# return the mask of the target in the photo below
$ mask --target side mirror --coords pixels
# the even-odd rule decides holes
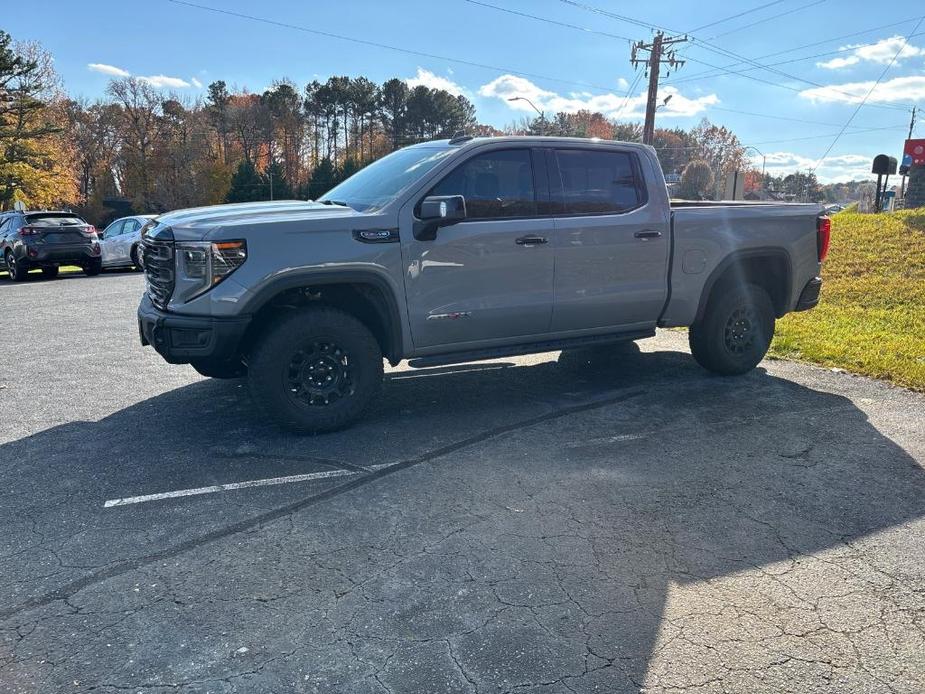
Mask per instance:
[[[466,209],[465,198],[459,194],[450,196],[428,196],[420,204],[419,220],[415,222],[413,231],[416,239],[421,240],[433,240],[436,236],[436,232],[439,227],[455,224],[466,219]]]

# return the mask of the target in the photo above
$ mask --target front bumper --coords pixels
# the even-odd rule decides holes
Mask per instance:
[[[250,321],[250,317],[234,318],[218,318],[207,316],[189,316],[162,311],[155,307],[146,292],[138,308],[138,322],[140,339],[143,346],[151,345],[169,363],[180,364],[203,359],[224,361],[239,355],[241,343]]]
[[[806,284],[798,300],[795,311],[804,311],[814,308],[818,303],[823,281],[820,277],[815,277]]]

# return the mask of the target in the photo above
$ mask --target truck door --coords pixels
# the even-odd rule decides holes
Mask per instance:
[[[462,162],[424,194],[406,204],[401,213],[402,248],[410,326],[416,349],[453,345],[459,349],[497,343],[515,343],[529,336],[545,333],[549,328],[553,303],[554,253],[552,239],[554,219],[537,215],[537,189],[531,148],[508,147],[477,152]],[[468,218],[456,224],[439,228],[434,240],[418,241],[410,231],[421,200],[428,195],[464,195]],[[545,178],[542,187],[545,196]]]
[[[598,331],[646,329],[654,327],[666,299],[670,233],[667,197],[647,194],[655,179],[644,175],[643,163],[635,151],[612,148],[575,147],[547,150],[551,198],[558,202],[554,236],[556,255],[555,303],[552,322],[552,332],[594,329]]]

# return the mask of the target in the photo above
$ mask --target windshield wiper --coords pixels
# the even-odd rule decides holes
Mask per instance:
[[[330,205],[334,205],[346,207],[351,207],[347,203],[343,201],[333,200],[327,199],[329,200],[322,200],[320,204]]]

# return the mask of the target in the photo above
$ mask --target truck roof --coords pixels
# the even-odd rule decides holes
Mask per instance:
[[[456,137],[449,139],[435,140],[418,143],[409,147],[432,147],[436,145],[463,148],[474,146],[486,143],[507,143],[544,145],[551,146],[570,144],[577,144],[581,145],[596,144],[607,146],[616,145],[641,149],[646,149],[650,147],[641,143],[591,138],[548,136],[539,136],[533,135],[527,136],[509,135],[511,136],[473,137]]]

